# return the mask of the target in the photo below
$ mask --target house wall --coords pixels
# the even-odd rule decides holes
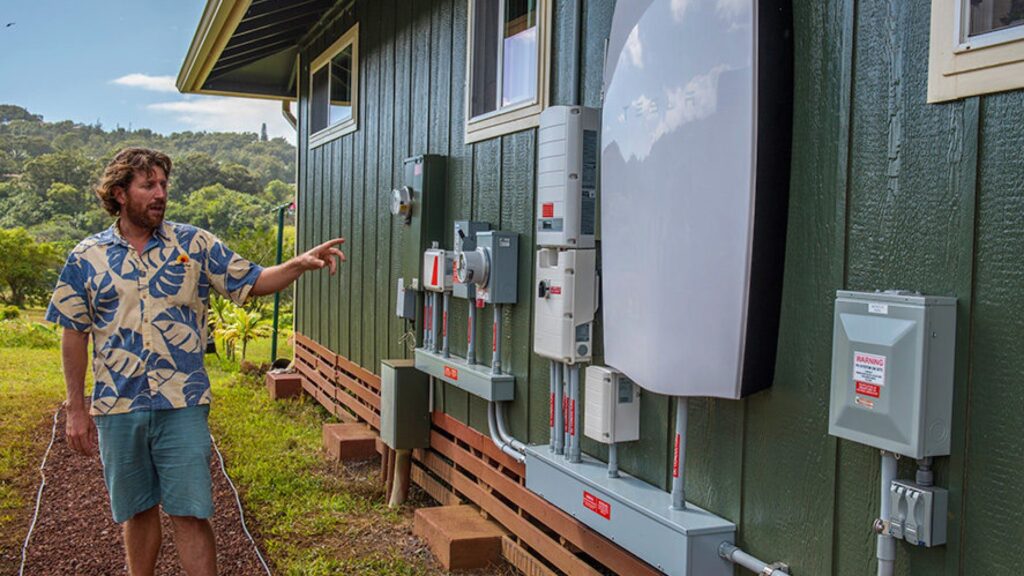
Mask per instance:
[[[789,228],[778,364],[773,388],[742,401],[699,399],[690,401],[687,494],[692,501],[738,523],[740,543],[757,557],[786,560],[797,575],[863,575],[873,570],[875,539],[869,528],[878,511],[878,451],[826,435],[834,290],[905,289],[959,296],[953,456],[937,459],[937,484],[951,488],[949,545],[929,550],[898,546],[898,575],[1011,575],[1024,561],[1024,490],[1024,444],[1018,438],[1024,426],[1024,359],[1015,345],[1024,333],[1024,158],[1024,92],[1012,92],[934,105],[926,104],[930,2],[894,0],[796,0],[794,129]],[[468,217],[521,233],[520,270],[533,270],[535,129],[466,146],[463,141],[467,0],[376,0],[357,3],[354,13],[334,19],[302,50],[302,96],[300,100],[298,250],[342,234],[348,259],[338,276],[306,275],[297,289],[296,330],[375,373],[381,359],[410,355],[401,338],[408,328],[393,313],[393,294],[398,272],[396,224],[389,213],[387,192],[401,182],[403,158],[428,152],[448,156],[447,222]],[[360,130],[310,151],[306,143],[308,63],[358,18],[360,25]],[[531,354],[530,275],[520,279],[521,304],[507,309],[503,327],[511,372],[517,376],[517,398],[508,414],[513,434],[531,442],[547,442],[547,362]],[[603,42],[609,30],[613,1],[584,0],[582,75],[571,79],[571,1],[554,2],[552,102],[568,103],[572,82],[579,80],[584,105],[599,106]],[[644,400],[644,441],[620,450],[620,466],[656,484],[668,486],[670,402],[647,393]],[[486,429],[485,403],[449,386],[439,385],[435,394],[446,413],[480,430]],[[453,353],[464,354],[466,312],[457,304],[451,319]],[[488,349],[492,332],[481,322],[477,343]],[[900,476],[912,476],[913,464],[900,461]],[[599,446],[584,444],[586,450],[603,456]]]

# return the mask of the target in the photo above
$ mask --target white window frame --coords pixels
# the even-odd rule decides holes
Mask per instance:
[[[468,9],[467,32],[465,100],[465,143],[473,143],[539,126],[539,114],[548,106],[550,89],[551,38],[552,11],[553,0],[538,0],[538,38],[537,93],[534,99],[503,107],[472,118],[472,101],[474,49],[475,13],[474,0],[467,0]]]
[[[967,12],[969,0],[932,0],[932,9],[929,64],[928,102],[942,102],[972,96],[1024,88],[1024,25],[979,35],[972,38],[967,36],[968,24]]]
[[[352,51],[352,87],[351,116],[345,120],[315,132],[309,132],[308,147],[312,149],[358,129],[359,89],[359,24],[356,23],[311,62],[308,75],[310,89],[307,110],[308,121],[306,126],[311,126],[312,119],[313,99],[312,84],[314,74],[324,67],[328,65],[335,56],[351,45]]]

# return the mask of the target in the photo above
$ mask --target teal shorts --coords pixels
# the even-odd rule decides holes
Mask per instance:
[[[213,514],[210,471],[211,441],[208,425],[209,404],[177,409],[137,411],[129,413],[94,417],[99,436],[100,453],[114,521],[120,523],[159,504],[168,515],[210,518]]]

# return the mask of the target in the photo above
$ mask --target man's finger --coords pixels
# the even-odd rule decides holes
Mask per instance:
[[[344,243],[346,239],[339,237],[325,242],[316,248],[316,251],[319,252],[336,245]]]
[[[80,442],[79,436],[68,434],[67,438],[69,445],[74,451],[78,452],[82,452],[82,448]]]

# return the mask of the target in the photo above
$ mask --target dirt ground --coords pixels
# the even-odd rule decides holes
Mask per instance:
[[[64,414],[62,410],[57,429],[58,433],[46,465],[47,484],[43,494],[38,520],[29,545],[25,574],[36,576],[79,574],[100,575],[126,575],[121,529],[110,517],[109,501],[103,481],[101,464],[98,455],[90,458],[71,451],[64,438]],[[239,511],[232,492],[215,456],[211,465],[216,513],[212,523],[217,543],[219,574],[254,576],[263,572],[252,544],[241,529]],[[157,568],[157,574],[182,575],[174,545],[170,520],[163,515],[163,541]],[[20,546],[17,552],[20,561]]]

